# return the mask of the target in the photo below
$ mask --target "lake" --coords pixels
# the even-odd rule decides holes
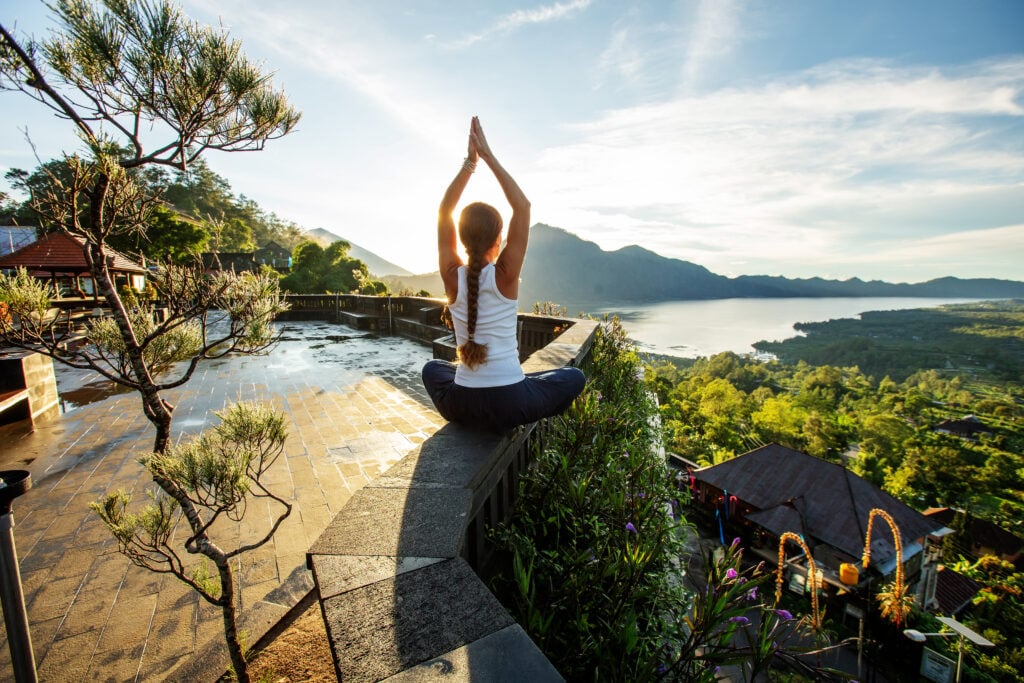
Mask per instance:
[[[742,354],[755,352],[751,344],[762,340],[777,341],[801,335],[792,326],[798,322],[816,322],[839,318],[857,318],[861,312],[936,307],[943,304],[971,302],[978,299],[950,298],[851,297],[847,298],[741,298],[712,300],[664,302],[644,305],[627,305],[602,309],[594,312],[618,314],[630,336],[642,351],[686,358],[710,356],[727,350]]]

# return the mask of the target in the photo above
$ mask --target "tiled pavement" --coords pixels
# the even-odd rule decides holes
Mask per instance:
[[[222,638],[220,614],[176,578],[131,566],[88,504],[109,491],[126,489],[140,501],[152,483],[135,460],[152,446],[153,432],[134,393],[112,393],[109,383],[96,381],[96,375],[56,367],[63,400],[81,404],[31,433],[16,425],[0,428],[0,469],[30,469],[34,488],[14,502],[15,536],[40,681],[82,681],[185,680],[195,654]],[[420,443],[442,424],[419,384],[419,369],[430,356],[429,348],[404,339],[371,337],[346,327],[320,322],[283,323],[284,339],[269,356],[235,357],[202,364],[191,382],[168,394],[175,410],[175,438],[185,438],[216,422],[213,412],[233,400],[267,400],[287,415],[290,433],[284,453],[263,480],[293,503],[293,511],[270,543],[239,558],[243,620],[277,620],[313,585],[305,566],[305,551],[354,491]],[[272,510],[263,503],[251,506],[241,522],[217,529],[225,545],[258,538],[270,525]],[[0,680],[14,680],[6,638],[0,644]]]

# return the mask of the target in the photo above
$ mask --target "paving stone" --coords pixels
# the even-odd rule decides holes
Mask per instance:
[[[434,564],[365,586],[322,602],[333,652],[345,654],[337,664],[344,680],[360,681],[384,679],[408,667],[432,659],[484,637],[512,624],[512,618],[463,560],[455,559]],[[446,605],[447,609],[438,610],[437,605]]]
[[[140,506],[153,484],[135,458],[152,448],[153,429],[140,412],[136,395],[99,390],[98,375],[57,366],[59,387],[74,408],[50,423],[39,423],[35,432],[0,425],[0,465],[6,470],[23,461],[33,474],[33,489],[15,503],[16,535],[30,620],[43,643],[34,642],[37,656],[48,657],[51,643],[63,643],[54,657],[81,659],[66,667],[73,677],[54,674],[50,680],[89,680],[162,680],[162,671],[175,670],[209,644],[223,649],[220,611],[207,605],[174,577],[155,574],[131,565],[116,550],[116,541],[88,508],[88,503],[121,487],[133,493]],[[177,407],[171,440],[178,444],[216,421],[212,414],[234,400],[267,400],[285,413],[290,434],[284,452],[265,478],[270,489],[294,503],[292,515],[265,552],[241,571],[247,603],[269,615],[294,604],[313,586],[312,574],[305,567],[305,553],[356,489],[366,484],[368,475],[386,470],[445,422],[434,412],[419,383],[419,369],[431,354],[429,347],[410,342],[362,336],[316,349],[315,336],[338,335],[343,326],[316,322],[290,323],[292,340],[283,342],[267,357],[250,358],[238,356],[202,364],[190,384],[166,394]],[[262,503],[251,507],[243,525],[219,519],[214,529],[226,546],[269,529],[269,508]],[[113,605],[96,619],[98,628],[62,638],[57,628],[68,619],[69,632],[81,628],[74,601],[80,590],[82,601],[102,590],[113,596]],[[5,647],[0,654],[0,681],[11,664]],[[68,645],[95,640],[72,653]],[[351,473],[339,468],[351,464]]]
[[[447,683],[478,683],[482,681],[489,683],[557,683],[565,680],[517,623],[457,649],[412,667],[384,680],[388,683],[429,683],[433,681],[443,681]]]

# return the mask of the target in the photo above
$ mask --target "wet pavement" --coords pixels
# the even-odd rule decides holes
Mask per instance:
[[[95,373],[54,365],[66,412],[29,432],[23,423],[0,427],[0,469],[29,469],[34,487],[14,503],[15,536],[40,681],[83,681],[184,680],[186,667],[202,652],[223,639],[220,614],[175,577],[134,567],[118,551],[116,542],[87,504],[118,488],[132,492],[140,505],[152,483],[136,460],[152,447],[153,433],[135,393],[122,391]],[[174,406],[174,439],[186,438],[217,422],[214,412],[237,400],[267,401],[286,414],[289,433],[284,453],[263,478],[270,489],[293,503],[293,511],[270,543],[238,558],[243,626],[256,633],[285,614],[313,585],[304,563],[306,550],[353,493],[443,425],[418,380],[421,366],[430,358],[430,347],[399,338],[378,337],[337,324],[312,321],[281,323],[282,340],[268,356],[232,356],[202,363],[189,383],[164,395]],[[273,511],[263,501],[251,505],[243,520],[216,528],[225,545],[256,540],[267,532]],[[14,680],[6,639],[0,642],[0,681]]]

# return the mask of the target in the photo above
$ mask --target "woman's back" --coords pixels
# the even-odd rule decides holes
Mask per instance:
[[[517,302],[502,295],[496,284],[494,264],[488,264],[480,271],[476,326],[474,339],[488,348],[485,362],[473,368],[464,363],[458,366],[455,383],[468,387],[482,387],[505,386],[522,380],[524,376],[518,359],[517,333],[518,311]],[[458,270],[458,292],[455,302],[450,306],[458,345],[463,344],[468,337],[468,288],[466,280],[469,268],[462,266]]]

